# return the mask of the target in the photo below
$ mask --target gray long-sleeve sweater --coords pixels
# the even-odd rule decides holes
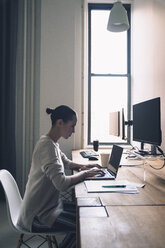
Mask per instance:
[[[64,170],[64,165],[68,165],[72,162],[60,151],[58,143],[53,142],[53,140],[47,136],[42,136],[38,142],[35,147],[33,154],[31,167],[22,204],[20,213],[17,224],[27,229],[27,230],[31,230],[33,220],[36,215],[39,218],[40,222],[49,227],[51,227],[62,210],[62,206],[61,202],[59,198],[59,192],[68,189],[71,183],[71,179],[70,176],[66,176]]]

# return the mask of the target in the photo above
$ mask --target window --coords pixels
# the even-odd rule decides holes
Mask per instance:
[[[92,144],[93,140],[98,139],[101,145],[109,145],[113,143],[126,143],[128,142],[118,137],[109,134],[109,118],[110,112],[121,111],[124,107],[124,114],[126,121],[130,116],[130,44],[130,30],[126,32],[114,33],[108,31],[107,26],[110,10],[113,5],[111,4],[88,4],[88,19],[89,27],[88,42],[89,46],[88,75],[88,144]],[[130,16],[130,5],[127,4],[123,6],[127,9],[128,17]],[[125,128],[127,139],[129,142],[129,127]]]

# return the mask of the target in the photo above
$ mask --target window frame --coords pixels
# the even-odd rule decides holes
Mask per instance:
[[[113,6],[113,4],[109,4],[103,3],[104,4],[94,3],[88,3],[88,122],[87,139],[87,143],[88,145],[92,145],[91,136],[91,77],[94,76],[103,76],[116,77],[120,76],[127,77],[128,81],[128,95],[127,116],[125,116],[125,119],[130,120],[131,114],[131,55],[131,46],[130,48],[131,40],[131,28],[127,31],[127,73],[125,74],[97,74],[91,73],[91,11],[94,10],[110,10]],[[117,143],[115,144],[122,145],[126,145],[130,144],[130,126],[124,127],[127,128],[127,141],[125,142]],[[130,16],[131,10],[131,4],[123,4],[123,5],[127,11],[128,17],[129,22],[131,27],[131,20]],[[111,146],[115,143],[109,142],[100,142],[99,144],[102,146]]]

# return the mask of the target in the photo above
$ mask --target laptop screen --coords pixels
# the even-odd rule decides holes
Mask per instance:
[[[115,145],[113,145],[112,151],[110,157],[109,163],[108,165],[108,169],[111,170],[116,176],[119,167],[122,154],[123,150],[123,148],[119,146]]]

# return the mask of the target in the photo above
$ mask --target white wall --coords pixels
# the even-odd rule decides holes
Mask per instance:
[[[72,148],[81,146],[81,60],[82,56],[81,39],[81,0],[42,0],[41,11],[41,69],[40,102],[40,134],[46,133],[50,127],[50,122],[49,117],[45,111],[46,107],[50,107],[54,108],[62,104],[68,105],[78,113],[79,121],[75,131],[80,135],[76,136],[72,136],[69,140],[61,140],[60,142],[62,150],[69,156],[70,156]]]
[[[161,97],[161,112],[162,118],[161,122],[162,130],[162,148],[165,152],[165,44],[165,1],[161,0],[139,0],[134,2],[132,9],[132,33],[131,37],[132,51],[131,61],[132,71],[132,104],[155,97]]]
[[[82,63],[82,25],[81,0],[42,0],[41,25],[41,72],[40,113],[40,134],[46,133],[50,126],[49,117],[45,112],[46,106],[54,107],[60,104],[66,104],[74,108],[78,113],[79,120],[74,137],[66,141],[61,141],[61,147],[66,154],[70,156],[72,148],[80,148],[82,137],[81,127],[82,101],[82,85],[81,81]],[[161,96],[162,120],[162,130],[163,136],[162,149],[165,149],[165,95],[164,97],[165,88],[164,84],[165,78],[165,48],[164,44],[165,34],[165,4],[164,0],[134,0],[132,3],[132,23],[131,46],[132,52],[131,56],[132,78],[132,104],[154,97]]]

